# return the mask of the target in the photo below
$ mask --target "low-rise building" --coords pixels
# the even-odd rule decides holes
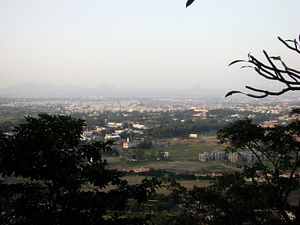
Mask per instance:
[[[135,124],[132,124],[132,127],[136,129],[147,129],[147,127],[145,125],[137,123],[133,123]]]
[[[266,159],[266,157],[260,153],[258,151],[255,155],[254,153],[249,151],[239,152],[228,153],[224,151],[212,151],[214,152],[206,153],[208,152],[200,153],[199,156],[198,160],[203,162],[212,161],[217,161],[226,160],[233,163],[253,163],[258,162],[258,160],[257,156],[260,157],[260,160],[265,161]]]
[[[120,135],[115,133],[111,134],[106,134],[105,136],[105,140],[111,140],[116,141],[121,139]]]
[[[189,138],[198,138],[198,134],[194,133],[190,133],[189,136]]]
[[[108,121],[107,126],[111,128],[115,128],[122,127],[123,124],[121,123],[109,122]]]
[[[271,120],[270,121],[266,121],[262,124],[262,128],[263,127],[273,128],[279,124],[280,123],[276,120]]]
[[[127,140],[125,142],[124,141],[122,146],[124,150],[125,149],[129,149],[136,148],[140,142],[136,140],[130,141],[130,140],[128,137]]]
[[[204,108],[198,109],[200,108],[195,108],[197,109],[193,109],[193,117],[198,117],[204,119],[206,119],[208,114],[209,110]]]
[[[169,156],[169,152],[163,152],[163,159],[169,159],[170,155]]]

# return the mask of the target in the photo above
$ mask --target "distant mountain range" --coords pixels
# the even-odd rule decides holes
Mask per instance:
[[[126,87],[118,88],[113,86],[105,85],[101,85],[95,88],[89,88],[85,86],[68,86],[49,84],[40,84],[31,82],[17,85],[7,88],[0,89],[0,96],[5,98],[9,97],[22,98],[48,98],[71,97],[89,97],[93,96],[116,97],[128,97],[147,96],[160,96],[181,97],[196,96],[202,98],[215,98],[222,97],[226,94],[226,90],[207,90],[200,88],[182,89],[180,90],[168,88],[164,89],[145,89],[130,87]]]

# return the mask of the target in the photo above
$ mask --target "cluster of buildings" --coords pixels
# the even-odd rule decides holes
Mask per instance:
[[[188,110],[192,109],[195,117],[199,117],[206,118],[210,110],[217,109],[229,109],[238,112],[248,112],[279,115],[281,114],[285,115],[297,106],[297,101],[299,101],[299,96],[283,98],[279,101],[276,99],[272,99],[272,104],[268,101],[260,100],[259,102],[254,100],[250,101],[248,98],[244,100],[243,99],[228,101],[226,101],[222,98],[209,98],[205,99],[197,97],[178,98],[174,97],[165,98],[159,97],[142,97],[130,98],[104,97],[76,98],[65,99],[67,98],[53,99],[34,99],[30,98],[26,99],[22,98],[18,99],[0,99],[0,104],[1,112],[11,112],[15,111],[38,112],[44,111],[48,113],[63,114],[83,113],[89,116],[98,116],[104,112],[131,112],[135,111],[142,112],[156,112],[179,111]]]
[[[94,141],[111,140],[119,144],[123,144],[123,148],[126,149],[135,148],[139,143],[139,141],[135,140],[124,139],[124,135],[125,137],[131,133],[139,135],[143,135],[144,131],[148,129],[145,124],[136,123],[132,122],[132,123],[127,122],[125,127],[124,123],[114,122],[106,122],[106,125],[102,127],[96,126],[95,126],[93,130],[87,130],[83,132],[82,136],[82,140],[87,141],[87,142]]]
[[[197,181],[198,179],[209,178],[221,177],[225,174],[218,172],[211,172],[213,173],[208,173],[194,174],[194,176],[196,177]]]
[[[57,101],[56,100],[55,104],[59,104],[63,106],[62,109],[69,113],[73,112],[89,114],[87,115],[92,116],[96,116],[103,112],[107,111],[114,112],[158,112],[181,111],[190,109],[194,107],[203,106],[208,104],[202,100],[197,99],[193,98],[154,98],[150,97],[132,98],[118,98],[102,97],[100,98],[76,99],[69,99]],[[54,105],[53,101],[48,100],[49,103]]]
[[[125,172],[127,173],[131,172],[138,173],[149,172],[150,170],[150,168],[140,167],[132,167],[130,168],[126,168],[118,169],[117,171],[121,172]]]
[[[200,153],[199,156],[199,161],[205,162],[210,161],[228,161],[234,163],[253,163],[258,162],[258,157],[257,159],[256,155],[257,154],[260,158],[260,160],[265,161],[266,159],[266,157],[260,153],[258,152],[255,154],[254,153],[249,151],[239,152],[228,153],[224,151],[214,151],[207,153],[208,152]]]
[[[130,140],[128,137],[127,140],[123,142],[122,147],[124,149],[129,149],[136,148],[140,143],[140,141],[138,140]]]
[[[208,117],[209,110],[205,108],[193,108],[193,117],[195,117],[205,119]]]

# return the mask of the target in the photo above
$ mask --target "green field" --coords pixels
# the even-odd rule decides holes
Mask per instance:
[[[109,167],[119,169],[123,168],[142,167],[150,168],[155,169],[164,169],[172,172],[179,173],[200,173],[223,172],[230,172],[238,170],[236,166],[228,163],[224,161],[219,161],[199,162],[198,157],[199,153],[210,152],[219,149],[223,147],[217,144],[217,140],[215,136],[205,136],[201,138],[196,140],[186,139],[179,139],[181,140],[174,139],[170,139],[166,145],[155,146],[150,149],[140,149],[128,150],[125,154],[131,155],[135,154],[139,155],[139,162],[129,162],[124,159],[116,157],[108,156],[104,158],[109,162]],[[170,158],[167,160],[161,160],[159,156],[160,156],[161,152],[169,152]]]
[[[7,122],[7,121],[14,122],[18,122],[22,119],[24,119],[24,117],[22,116],[6,115],[0,115],[0,123]]]
[[[195,186],[200,187],[204,187],[209,185],[211,181],[212,180],[179,180],[176,182],[178,182],[183,186],[189,189],[191,189]],[[127,180],[128,183],[132,185],[135,184],[137,184],[141,182],[143,178],[145,178],[144,176],[132,175],[130,176],[126,176],[122,177],[122,179]],[[166,187],[162,187],[164,188],[160,188],[158,192],[160,193],[164,193],[164,194],[168,193],[168,191]]]

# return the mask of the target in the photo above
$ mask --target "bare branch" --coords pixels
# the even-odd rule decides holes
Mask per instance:
[[[293,41],[291,40],[284,40],[280,37],[277,38],[288,48],[294,51],[295,51],[300,54],[299,45],[299,44],[295,38]],[[292,46],[288,44],[289,42],[293,42],[295,47]]]
[[[232,91],[227,93],[225,97],[227,97],[233,94],[243,94],[250,97],[257,98],[264,98],[271,95],[278,96],[290,91],[300,90],[300,71],[289,67],[286,64],[281,58],[280,56],[271,56],[263,49],[263,53],[267,61],[267,64],[259,60],[255,57],[249,53],[248,56],[248,60],[236,60],[230,63],[229,66],[238,63],[247,63],[240,68],[245,68],[249,67],[254,69],[259,75],[266,79],[276,81],[280,83],[285,85],[286,87],[281,90],[277,91],[272,91],[246,86],[246,88],[252,91],[260,94],[245,93],[240,91]],[[300,54],[300,44],[296,39],[292,40],[284,40],[279,37],[277,38],[288,48]]]

